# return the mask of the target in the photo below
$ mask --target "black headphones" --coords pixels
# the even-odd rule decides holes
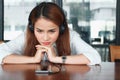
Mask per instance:
[[[61,26],[60,24],[59,30],[60,34],[63,34],[65,30],[66,26],[65,28],[65,16],[64,12],[60,7],[60,9],[63,14],[64,20],[62,24]],[[28,19],[29,23],[28,21],[29,25],[28,26],[31,32],[34,32],[34,25],[32,23],[31,18],[30,20],[31,12]],[[42,2],[45,3],[45,7],[47,3],[46,2]],[[49,2],[48,1],[48,3],[49,3]]]
[[[61,34],[63,34],[65,30],[65,24],[64,23],[59,27],[60,33]]]

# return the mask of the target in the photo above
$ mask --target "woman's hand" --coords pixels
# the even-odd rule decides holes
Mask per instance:
[[[46,51],[48,58],[48,60],[52,62],[53,60],[56,56],[56,54],[53,46],[48,46],[36,45],[36,47],[39,53],[42,53],[42,58],[43,56],[43,55]]]
[[[36,47],[37,50],[36,53],[34,57],[35,62],[37,62],[37,63],[41,62],[41,60],[44,55],[43,53],[46,52],[46,49],[42,48],[43,47],[38,47],[38,44]]]

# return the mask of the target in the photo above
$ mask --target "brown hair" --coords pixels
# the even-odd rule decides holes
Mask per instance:
[[[36,52],[35,45],[39,44],[34,34],[34,25],[37,20],[38,19],[42,17],[43,17],[50,20],[55,23],[55,24],[59,26],[59,31],[62,26],[64,26],[64,28],[65,28],[63,33],[62,34],[60,33],[58,38],[56,42],[56,45],[58,53],[59,56],[64,55],[70,55],[70,51],[71,53],[70,49],[69,30],[66,19],[64,13],[60,7],[56,4],[51,2],[43,2],[41,3],[34,8],[31,12],[29,16],[29,23],[27,29],[26,41],[24,54],[28,56],[34,56]],[[33,27],[33,31],[31,31],[31,26]]]

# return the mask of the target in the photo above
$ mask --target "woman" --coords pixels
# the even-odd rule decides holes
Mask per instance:
[[[75,31],[69,30],[66,19],[64,13],[60,7],[53,3],[49,2],[42,2],[34,8],[31,12],[29,16],[29,21],[26,33],[23,34],[16,38],[16,39],[0,45],[0,57],[1,63],[10,63],[14,64],[27,63],[37,63],[41,62],[42,59],[46,59],[46,58],[51,62],[55,63],[72,64],[83,64],[92,65],[99,64],[101,63],[101,59],[100,56],[95,49],[94,49],[83,41]],[[44,56],[47,55],[47,57]]]

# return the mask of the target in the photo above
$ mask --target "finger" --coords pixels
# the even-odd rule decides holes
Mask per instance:
[[[46,48],[39,45],[34,46],[37,48],[35,49],[44,49]]]
[[[36,47],[37,50],[41,50],[46,48]]]
[[[50,48],[48,46],[38,45],[34,46],[36,47],[40,47],[45,48]]]
[[[37,51],[39,49],[46,49],[47,52],[50,48],[45,46],[37,45],[36,47]]]
[[[36,48],[41,46],[39,45],[35,45]]]
[[[48,49],[44,48],[39,48],[36,50],[41,50],[42,52],[45,51],[43,52],[48,52]]]

